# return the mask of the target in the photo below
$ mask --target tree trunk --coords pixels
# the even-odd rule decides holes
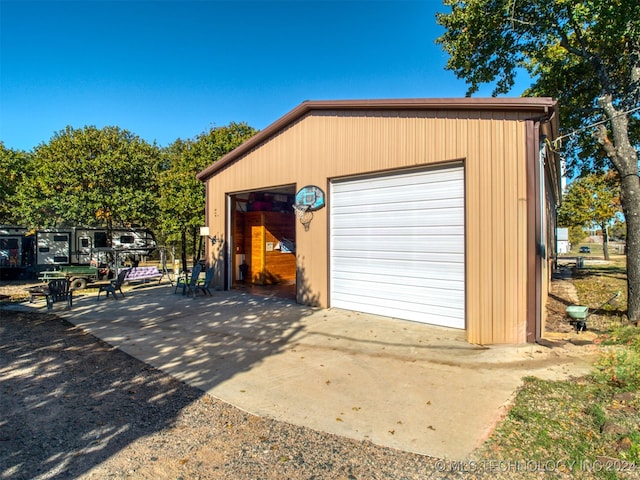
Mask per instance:
[[[628,307],[627,314],[630,322],[637,324],[640,319],[640,178],[637,174],[634,176],[628,176],[622,180],[621,191],[621,201],[626,222],[627,228],[627,265],[628,293]]]
[[[196,237],[197,231],[196,227],[194,227],[192,233],[192,245],[193,259],[193,263],[194,267],[199,261],[199,257],[198,259],[199,252],[197,249],[197,241]]]
[[[608,225],[603,223],[601,226],[603,238],[603,250],[604,260],[609,261],[610,257],[608,249],[609,242],[608,231]]]
[[[621,203],[627,226],[627,262],[628,304],[627,313],[629,321],[637,325],[640,320],[640,181],[637,151],[631,143],[629,136],[628,116],[617,110],[613,105],[611,95],[605,95],[599,99],[599,105],[604,111],[611,123],[613,138],[613,142],[609,139],[607,129],[603,124],[597,127],[596,138],[620,175],[620,181]]]
[[[187,244],[186,246],[187,241],[186,236],[186,230],[182,230],[181,235],[181,255],[182,271],[185,272],[187,271],[187,257],[186,250]]]
[[[197,255],[198,262],[200,261],[201,257],[203,242],[203,236],[199,236],[198,244]]]

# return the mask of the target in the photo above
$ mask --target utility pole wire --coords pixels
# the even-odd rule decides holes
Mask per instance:
[[[562,139],[573,136],[579,132],[592,128],[596,127],[605,123],[616,117],[629,114],[634,112],[640,110],[640,105],[638,107],[619,113],[611,117],[587,126],[581,128],[573,131],[567,134],[561,136],[555,139],[551,142],[554,149],[560,148],[556,144],[562,140]]]

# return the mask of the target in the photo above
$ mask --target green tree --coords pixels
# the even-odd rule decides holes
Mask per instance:
[[[569,241],[572,246],[583,242],[587,235],[586,234],[582,226],[569,226]]]
[[[620,240],[626,240],[626,223],[617,218],[609,230],[610,234],[612,238]]]
[[[620,211],[619,200],[619,182],[614,175],[590,174],[576,180],[569,185],[566,191],[561,205],[558,211],[558,224],[565,227],[576,226],[588,227],[597,226],[602,230],[603,240],[603,251],[605,260],[609,260],[608,241],[608,227],[613,222]]]
[[[437,22],[447,30],[437,41],[450,56],[446,67],[469,83],[468,95],[476,92],[481,84],[495,82],[494,94],[506,93],[513,87],[517,73],[527,70],[534,82],[527,95],[556,97],[559,101],[562,126],[566,135],[551,142],[554,147],[562,150],[570,169],[590,170],[609,163],[618,172],[621,183],[621,202],[627,225],[628,316],[630,321],[636,323],[640,320],[640,181],[638,164],[640,81],[640,3],[636,0],[444,0],[451,12],[437,14]]]
[[[205,223],[205,188],[203,183],[196,179],[196,174],[254,135],[257,131],[245,123],[232,123],[228,126],[214,128],[197,136],[193,141],[176,140],[163,154],[162,170],[159,176],[160,196],[160,214],[162,229],[169,241],[179,241],[181,245],[181,260],[183,271],[187,268],[188,239],[193,242],[191,250],[194,254],[194,261],[197,261],[196,247],[195,243],[199,237],[197,229]]]
[[[22,218],[33,227],[50,227],[70,225],[105,226],[109,229],[119,225],[142,224],[151,225],[157,214],[157,190],[156,183],[159,149],[145,142],[128,131],[113,127],[98,129],[92,125],[79,129],[68,128],[55,134],[49,143],[36,147],[29,179],[23,183],[18,193]]]
[[[20,220],[16,206],[18,202],[16,195],[20,185],[25,177],[25,172],[29,171],[29,163],[31,159],[30,155],[26,152],[9,149],[5,147],[4,143],[0,141],[0,223],[9,224],[19,224]]]

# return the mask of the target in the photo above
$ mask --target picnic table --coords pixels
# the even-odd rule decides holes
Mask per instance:
[[[48,285],[42,285],[38,286],[30,287],[26,290],[29,292],[30,296],[30,303],[33,303],[35,298],[38,297],[45,297],[48,293]]]

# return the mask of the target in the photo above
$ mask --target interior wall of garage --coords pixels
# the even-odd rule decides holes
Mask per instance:
[[[207,179],[207,223],[212,234],[225,241],[228,234],[225,216],[225,194],[286,184],[317,185],[328,191],[328,179],[358,174],[457,161],[463,161],[465,166],[466,226],[466,328],[468,340],[473,343],[520,343],[526,340],[527,285],[527,191],[525,133],[524,120],[532,116],[532,112],[516,111],[336,111],[320,110],[310,112],[290,124],[236,161],[223,168]],[[315,211],[308,232],[298,222],[296,231],[298,280],[298,302],[328,307],[328,208]],[[210,251],[212,261],[220,265],[222,253],[218,246]]]

